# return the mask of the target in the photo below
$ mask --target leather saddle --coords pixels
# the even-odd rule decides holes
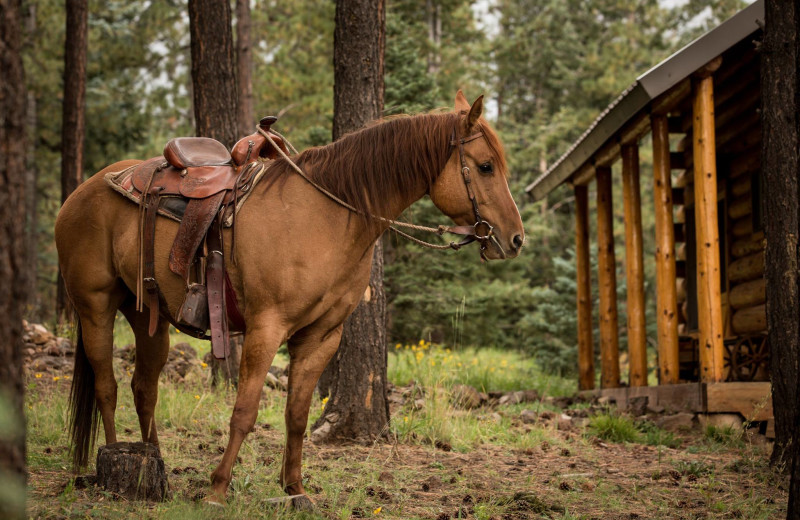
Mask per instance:
[[[143,310],[143,289],[147,294],[147,305],[150,311],[149,334],[155,333],[163,297],[154,276],[155,271],[154,246],[156,216],[164,206],[178,206],[180,225],[169,255],[169,269],[187,282],[187,293],[183,304],[174,319],[167,311],[163,316],[183,332],[207,339],[209,329],[213,355],[221,360],[229,354],[229,321],[235,331],[244,332],[244,323],[226,272],[222,237],[223,219],[227,209],[232,206],[234,219],[238,199],[252,187],[256,173],[261,170],[259,159],[276,159],[281,155],[263,134],[257,132],[238,141],[230,152],[223,144],[213,139],[202,137],[174,138],[166,144],[163,155],[140,163],[125,180],[127,193],[140,205],[140,267],[137,294],[137,309]],[[259,127],[273,138],[275,145],[288,154],[284,140],[269,130],[278,118],[268,116],[260,120]]]

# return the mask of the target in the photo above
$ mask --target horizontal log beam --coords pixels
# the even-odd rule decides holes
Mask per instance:
[[[735,258],[740,258],[765,250],[766,242],[763,236],[757,236],[753,235],[736,241],[731,245],[731,255]]]
[[[764,251],[758,252],[741,258],[731,263],[728,268],[728,277],[731,282],[743,282],[763,277],[764,273]]]
[[[766,306],[763,304],[757,306],[740,309],[733,314],[731,323],[733,331],[737,334],[752,334],[766,331],[767,324],[766,321]]]
[[[736,309],[740,309],[765,303],[766,299],[765,292],[766,282],[763,277],[736,285],[729,291],[729,302],[732,308]]]

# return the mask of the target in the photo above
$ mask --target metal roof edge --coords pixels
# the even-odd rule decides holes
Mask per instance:
[[[713,29],[702,35],[643,74],[599,115],[587,129],[553,165],[524,189],[536,202],[566,180],[618,131],[652,100],[677,84],[683,79],[758,29],[756,21],[764,19],[764,0],[756,1]]]

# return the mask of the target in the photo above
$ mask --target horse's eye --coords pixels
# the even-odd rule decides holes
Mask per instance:
[[[489,174],[493,173],[493,167],[491,163],[487,162],[480,165],[479,164],[479,169],[481,173],[485,174]]]

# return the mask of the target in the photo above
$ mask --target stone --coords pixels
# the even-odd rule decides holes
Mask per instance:
[[[557,425],[557,429],[561,431],[566,431],[571,430],[573,426],[572,417],[562,413],[558,419]]]
[[[697,418],[701,428],[705,429],[709,425],[720,428],[725,428],[742,429],[743,425],[743,418],[738,414],[711,413],[709,414],[698,414]]]
[[[55,336],[50,332],[41,324],[31,324],[30,327],[30,333],[29,340],[33,343],[37,345],[44,345],[50,341],[55,339]]]
[[[468,385],[458,384],[453,386],[451,394],[451,401],[455,407],[466,409],[473,409],[481,406],[482,402],[480,393],[474,388]]]
[[[534,411],[525,409],[520,414],[520,418],[523,423],[528,424],[532,424],[536,423],[539,419],[539,414]]]
[[[277,390],[281,390],[283,391],[287,390],[287,386],[277,377],[271,372],[268,372],[266,376],[265,383],[269,387]]]
[[[661,405],[655,404],[648,404],[646,409],[647,413],[654,414],[660,414],[664,413],[665,409],[665,407]]]
[[[632,397],[628,399],[628,403],[627,410],[633,417],[638,417],[646,414],[647,407],[649,400],[649,396],[638,396],[636,397]]]
[[[695,426],[695,419],[694,414],[690,413],[677,413],[679,414],[665,415],[659,418],[655,421],[656,425],[661,428],[669,431],[676,432],[690,430]]]

